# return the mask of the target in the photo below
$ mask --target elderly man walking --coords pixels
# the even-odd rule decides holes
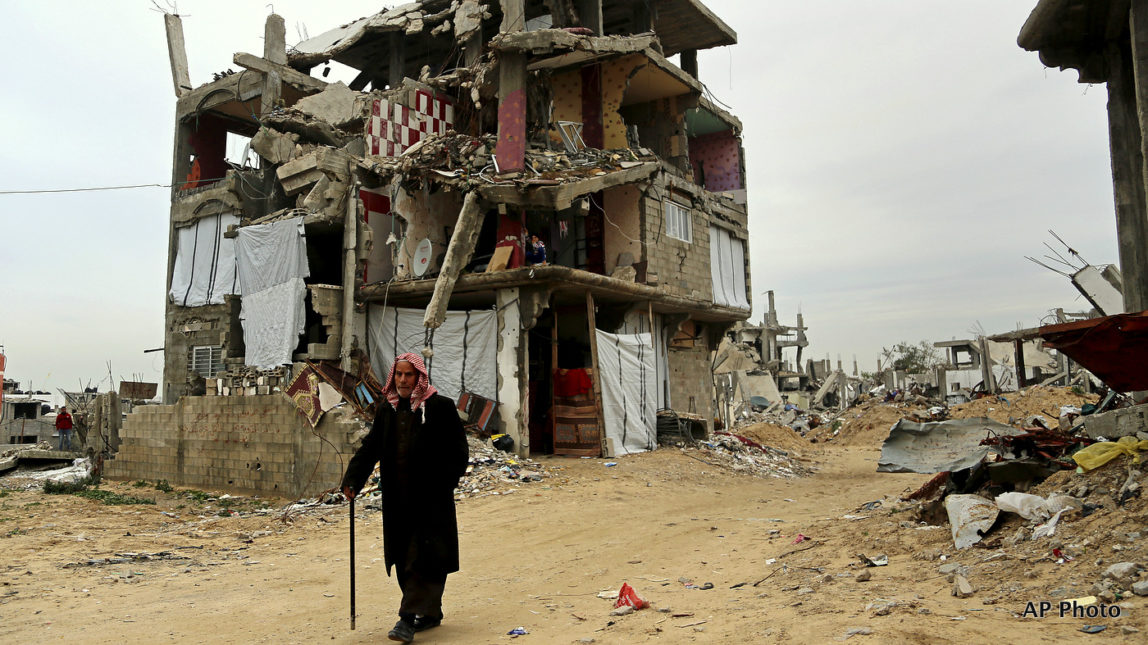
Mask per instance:
[[[435,627],[442,622],[442,599],[447,575],[459,569],[458,537],[453,492],[467,467],[469,452],[465,433],[453,402],[440,394],[430,383],[421,355],[406,353],[396,358],[384,387],[385,402],[381,400],[371,429],[349,464],[340,487],[350,500],[363,488],[376,463],[380,463],[385,564],[389,577],[393,565],[402,594],[398,621],[387,637],[406,643],[413,641],[415,632]]]

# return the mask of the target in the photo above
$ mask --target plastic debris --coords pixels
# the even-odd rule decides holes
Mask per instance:
[[[994,502],[976,495],[954,494],[945,498],[945,505],[952,532],[954,544],[958,549],[966,549],[982,539],[983,533],[989,530],[995,521],[1000,511]]]
[[[649,603],[640,597],[632,587],[627,583],[624,582],[618,593],[618,597],[615,603],[615,608],[621,607],[625,605],[631,606],[636,610],[643,609],[649,607]]]

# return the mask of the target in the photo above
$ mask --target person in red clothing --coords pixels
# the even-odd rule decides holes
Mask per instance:
[[[71,436],[73,428],[72,416],[68,413],[66,407],[61,407],[58,413],[55,421],[55,425],[59,438],[58,450],[62,451],[71,449]]]

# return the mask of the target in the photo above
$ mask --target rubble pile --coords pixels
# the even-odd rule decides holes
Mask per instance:
[[[681,451],[688,453],[696,451],[699,458],[709,464],[721,467],[734,472],[747,474],[757,477],[792,478],[811,474],[814,469],[802,463],[795,453],[759,443],[744,436],[720,432],[714,434],[711,439],[700,443],[695,447],[682,447]]]
[[[459,482],[456,499],[472,498],[508,494],[516,490],[522,485],[536,484],[554,476],[555,467],[545,466],[528,458],[520,458],[510,453],[492,448],[491,443],[469,435],[470,459],[466,474]]]

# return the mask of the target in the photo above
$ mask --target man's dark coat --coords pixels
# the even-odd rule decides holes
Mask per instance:
[[[394,428],[398,414],[385,399],[381,400],[372,428],[348,465],[342,486],[349,487],[357,494],[365,484],[376,462],[380,463],[385,564],[389,576],[392,566],[403,566],[408,557],[413,557],[419,569],[427,573],[451,573],[459,570],[458,536],[453,493],[468,464],[469,451],[465,433],[453,401],[436,393],[424,402],[426,423],[421,409],[413,413],[412,426],[413,437],[407,457],[407,470],[413,479],[403,488],[395,479]],[[398,491],[404,488],[412,492],[409,500],[398,500]]]

